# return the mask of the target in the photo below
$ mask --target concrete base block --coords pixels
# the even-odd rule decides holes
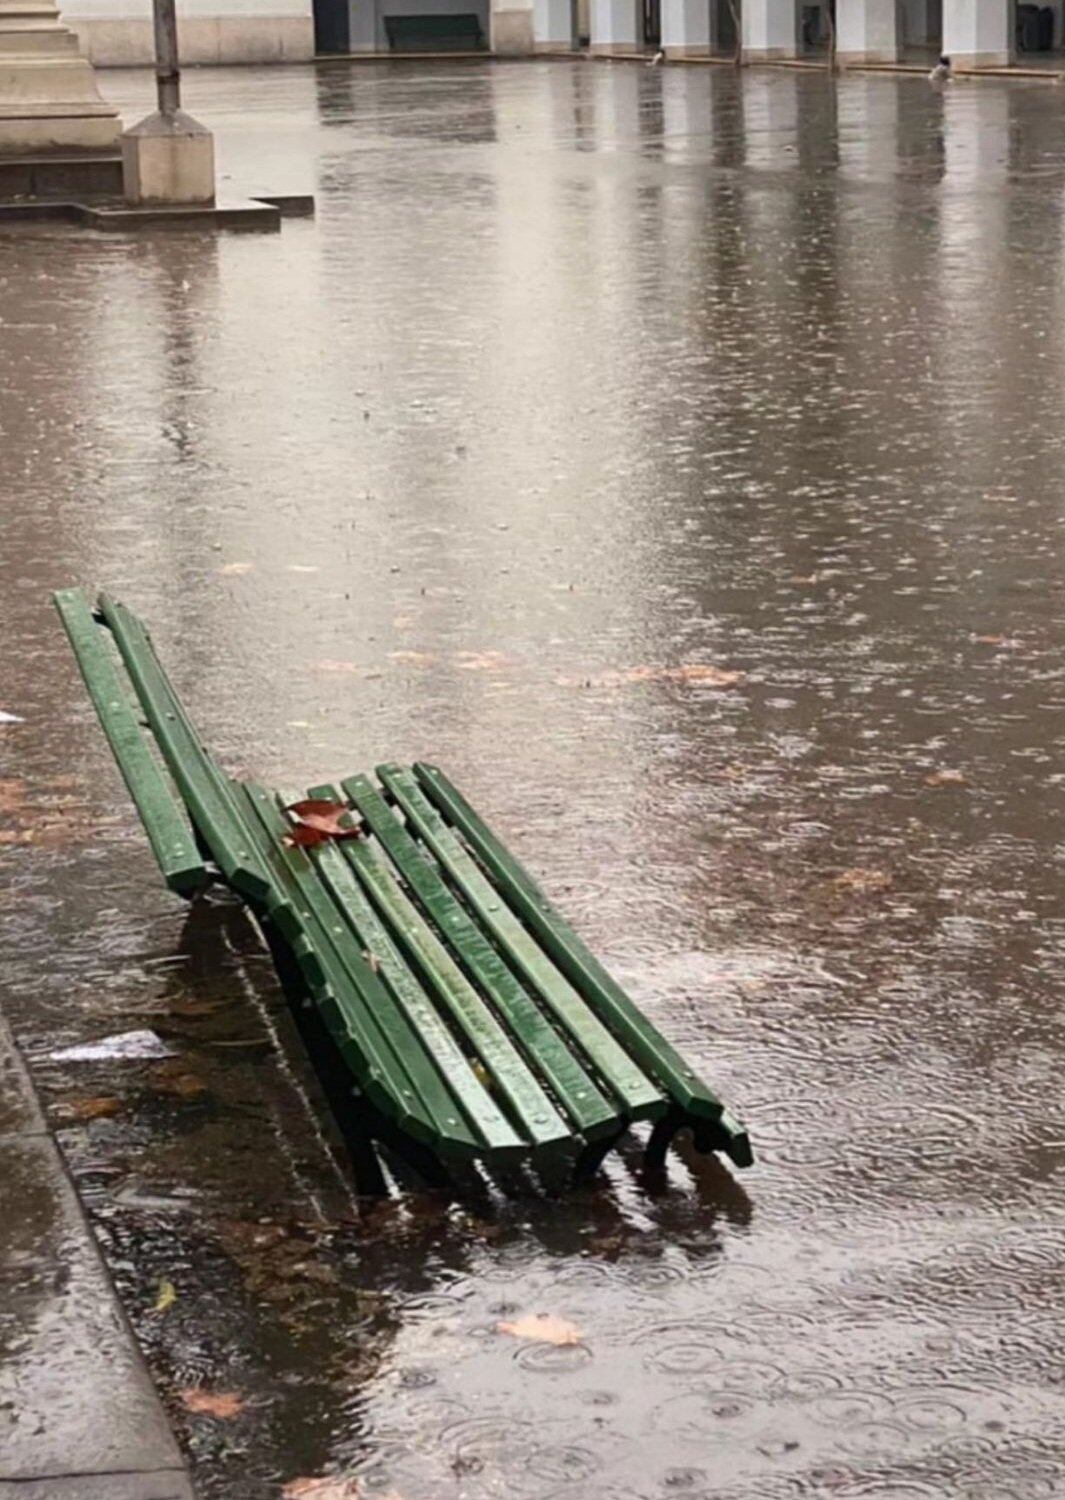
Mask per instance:
[[[589,52],[596,55],[608,56],[615,55],[635,55],[646,50],[643,46],[632,42],[604,43],[592,42],[589,47]]]
[[[798,55],[797,49],[785,48],[758,48],[744,47],[743,52],[744,62],[753,64],[796,59]]]
[[[706,58],[714,55],[714,49],[709,45],[678,45],[664,44],[663,49],[664,55],[667,61],[689,58]]]
[[[181,110],[172,116],[152,114],[122,136],[124,198],[131,205],[212,205],[215,195],[214,148],[211,132]]]

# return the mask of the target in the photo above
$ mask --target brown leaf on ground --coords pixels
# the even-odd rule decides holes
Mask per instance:
[[[925,776],[924,780],[926,785],[930,787],[957,786],[969,785],[968,778],[959,770],[948,768],[943,768]]]
[[[22,810],[25,800],[27,788],[25,780],[18,778],[0,778],[0,814],[15,814]]]
[[[495,671],[500,670],[506,666],[507,660],[503,653],[494,650],[479,653],[467,651],[457,652],[455,659],[455,665],[459,670],[468,671]]]
[[[119,1099],[109,1096],[100,1096],[70,1100],[65,1106],[74,1118],[83,1121],[89,1121],[99,1118],[111,1117],[118,1113],[121,1107]]]
[[[31,842],[31,835],[27,832],[9,829],[0,829],[0,845],[11,845],[27,843]]]
[[[230,562],[219,567],[217,571],[220,575],[227,576],[242,576],[252,571],[255,565],[250,562]]]
[[[170,1002],[169,1009],[171,1014],[185,1018],[196,1018],[208,1016],[233,1003],[232,999],[211,1001],[192,997],[175,999]]]
[[[358,1500],[362,1492],[358,1479],[347,1479],[337,1476],[296,1478],[286,1483],[282,1491],[283,1500]],[[400,1498],[393,1493],[393,1500]],[[387,1495],[380,1500],[389,1500]]]
[[[242,1397],[232,1392],[213,1392],[193,1386],[179,1391],[179,1397],[186,1408],[193,1413],[207,1415],[226,1420],[234,1418],[243,1410],[245,1403]]]
[[[1020,640],[1000,634],[978,634],[971,637],[975,643],[1008,648],[1017,648],[1020,644]]]
[[[382,674],[377,670],[348,660],[328,659],[322,659],[314,664],[314,669],[321,672],[362,676],[366,678],[379,678]]]
[[[559,685],[583,687],[618,687],[626,684],[659,681],[723,688],[731,687],[743,681],[745,674],[741,671],[723,669],[709,664],[690,663],[672,667],[661,665],[642,665],[605,673],[595,677],[561,677],[557,679]]]
[[[514,1321],[502,1321],[497,1324],[497,1331],[519,1338],[549,1343],[560,1346],[578,1345],[582,1339],[581,1331],[574,1325],[554,1315],[541,1313],[526,1315]]]
[[[878,892],[888,889],[892,883],[892,877],[888,872],[871,868],[855,867],[844,871],[833,879],[833,884],[837,889],[861,894]]]
[[[417,666],[426,666],[432,664],[436,658],[430,653],[406,649],[400,649],[389,652],[389,659],[395,662]]]
[[[149,1077],[149,1086],[157,1092],[183,1098],[191,1098],[207,1091],[207,1086],[199,1077],[187,1070],[180,1059],[153,1069]]]

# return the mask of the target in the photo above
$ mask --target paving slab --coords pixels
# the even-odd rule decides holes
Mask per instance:
[[[194,1500],[193,1492],[183,1471],[169,1470],[151,1474],[122,1474],[52,1477],[27,1481],[0,1481],[0,1500]]]
[[[120,1490],[119,1482],[150,1479],[144,1497],[184,1495],[182,1459],[140,1353],[122,1313],[54,1141],[46,1135],[28,1133],[0,1138],[0,1198],[8,1208],[0,1217],[0,1480],[22,1498],[34,1491],[12,1481],[40,1480],[50,1500],[67,1500],[68,1490],[59,1486],[62,1475],[82,1486],[69,1494],[143,1497],[140,1489]],[[103,1490],[86,1489],[91,1476],[108,1476]],[[158,1476],[175,1470],[167,1491]]]

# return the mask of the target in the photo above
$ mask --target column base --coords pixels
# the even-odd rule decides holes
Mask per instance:
[[[955,52],[951,54],[952,65],[956,68],[968,69],[991,68],[1005,68],[1015,65],[1016,58],[1008,52],[960,53]]]
[[[713,50],[710,46],[702,45],[664,45],[663,50],[666,61],[690,58],[707,58],[715,55]]]
[[[898,63],[899,57],[897,51],[889,49],[878,51],[836,51],[836,62],[842,67],[852,67],[884,65],[893,65]]]
[[[642,53],[646,50],[644,46],[631,42],[592,42],[589,47],[589,52],[598,55],[616,55],[620,54],[631,55]]]
[[[579,44],[571,39],[556,41],[535,41],[533,50],[536,54],[545,55],[568,53],[576,53],[581,50]]]
[[[743,61],[749,63],[758,63],[778,61],[795,61],[800,55],[797,49],[785,48],[753,48],[744,46],[743,51]]]
[[[0,107],[0,157],[71,151],[111,151],[117,146],[121,131],[121,122],[115,109],[102,104],[97,108],[46,104]]]

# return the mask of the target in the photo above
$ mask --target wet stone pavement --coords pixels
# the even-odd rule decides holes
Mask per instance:
[[[483,64],[220,71],[189,76],[188,106],[217,130],[221,172],[234,192],[315,190],[319,216],[271,236],[105,238],[44,225],[0,238],[1,708],[24,721],[0,728],[0,987],[14,1027],[204,1500],[271,1500],[326,1475],[380,1500],[668,1500],[1054,1500],[1065,1491],[1065,1121],[1061,963],[1065,948],[1065,309],[1062,93],[1040,83],[957,84],[786,71]],[[747,1120],[759,1161],[743,1178],[679,1158],[657,1190],[617,1158],[595,1186],[553,1202],[529,1190],[449,1206],[418,1192],[361,1211],[335,1154],[267,959],[237,910],[221,902],[185,909],[160,886],[47,600],[51,588],[102,583],[140,610],[207,740],[231,770],[290,785],[423,754],[443,764],[530,864],[618,975]],[[161,1062],[56,1062],[62,1045],[152,1027],[175,1053]],[[525,1344],[497,1331],[499,1320],[535,1311],[577,1324],[579,1345]],[[149,108],[149,79],[105,77],[128,122]],[[7,1167],[0,1255],[31,1210]]]

